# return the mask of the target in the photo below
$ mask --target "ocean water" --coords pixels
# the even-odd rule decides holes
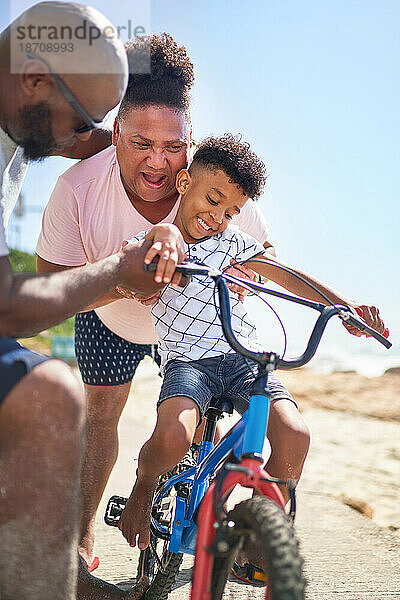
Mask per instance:
[[[326,374],[336,371],[354,371],[362,375],[369,377],[377,377],[383,375],[387,369],[394,367],[400,367],[400,354],[396,356],[371,356],[360,354],[351,354],[344,357],[335,357],[323,356],[315,358],[310,367],[314,372]]]
[[[390,336],[393,346],[389,351],[372,338],[358,337],[349,334],[338,319],[332,319],[328,324],[316,353],[307,366],[316,372],[323,373],[330,373],[334,371],[353,371],[368,377],[375,377],[380,376],[388,369],[392,367],[400,367],[400,332],[391,328]],[[287,347],[285,357],[292,357],[301,355],[305,349],[316,319],[314,312],[308,311],[292,305],[286,306],[272,300],[271,304],[278,312],[283,321],[286,335]],[[277,319],[255,298],[248,298],[247,302],[250,315],[257,328],[258,335],[264,349],[268,351],[274,351],[281,355],[284,348],[284,337],[282,327],[277,323]]]

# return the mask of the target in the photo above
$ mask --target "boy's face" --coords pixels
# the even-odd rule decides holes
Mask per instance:
[[[182,197],[180,205],[175,222],[187,243],[193,243],[208,236],[212,236],[225,230],[232,218],[238,214],[248,199],[244,192],[236,183],[232,183],[223,170],[213,170],[195,164],[190,173],[186,170],[180,171],[177,176],[177,188]]]

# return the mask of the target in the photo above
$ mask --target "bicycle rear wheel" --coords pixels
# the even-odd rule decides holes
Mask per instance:
[[[303,560],[299,553],[299,545],[292,526],[283,510],[274,502],[267,498],[258,496],[242,502],[229,512],[226,521],[217,536],[216,549],[211,578],[211,600],[222,600],[224,596],[225,586],[230,574],[236,555],[243,548],[245,552],[247,546],[256,544],[262,556],[267,579],[266,598],[273,600],[303,600],[305,592],[305,579],[302,572]]]
[[[173,587],[183,559],[183,554],[175,554],[168,551],[166,541],[159,556],[161,564],[156,563],[153,552],[149,549],[141,552],[138,567],[138,580],[143,575],[150,577],[150,585],[144,596],[144,600],[166,600]]]
[[[144,600],[166,600],[173,587],[183,560],[183,554],[172,553],[168,550],[169,544],[169,540],[164,540],[151,533],[151,545],[145,550],[140,552],[137,574],[137,581],[142,576],[147,576],[150,580],[150,585],[144,596]],[[159,484],[156,491],[156,495],[165,482],[173,476],[179,474],[196,465],[196,456],[197,448],[193,444],[189,451],[178,465],[171,470],[160,477]],[[169,493],[172,496],[176,495],[188,499],[190,494],[191,484],[186,482],[182,482],[173,487]],[[170,529],[171,524],[172,514],[167,517],[163,516],[163,525]],[[154,516],[159,522],[160,516],[157,508],[153,506]]]

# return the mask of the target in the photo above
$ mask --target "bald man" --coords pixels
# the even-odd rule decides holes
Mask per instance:
[[[116,255],[84,267],[47,275],[14,274],[9,263],[5,232],[8,219],[16,203],[29,162],[53,154],[68,154],[70,148],[78,142],[87,141],[92,132],[123,96],[127,81],[127,59],[122,43],[117,37],[101,35],[94,40],[74,39],[74,52],[67,53],[44,52],[20,41],[17,36],[41,26],[50,31],[50,27],[70,26],[72,32],[83,23],[101,32],[113,26],[101,13],[87,6],[63,2],[43,2],[28,9],[0,35],[0,428],[0,596],[2,600],[72,600],[76,595],[78,562],[77,547],[80,518],[80,485],[81,462],[85,438],[86,408],[81,388],[67,366],[23,348],[14,338],[31,336],[73,315],[119,284],[140,293],[149,295],[162,287],[161,278],[166,267],[169,273],[183,256],[182,236],[171,226],[160,226],[146,244],[127,247]],[[126,592],[89,575],[81,564],[78,598],[108,600],[138,598],[144,590],[140,588]],[[143,259],[150,246],[163,257],[155,280],[142,269]]]

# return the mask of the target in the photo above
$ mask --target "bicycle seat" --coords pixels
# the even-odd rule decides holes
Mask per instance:
[[[221,398],[217,399],[213,398],[206,412],[212,409],[222,413],[232,414],[233,412],[233,405],[231,401],[224,398]]]

